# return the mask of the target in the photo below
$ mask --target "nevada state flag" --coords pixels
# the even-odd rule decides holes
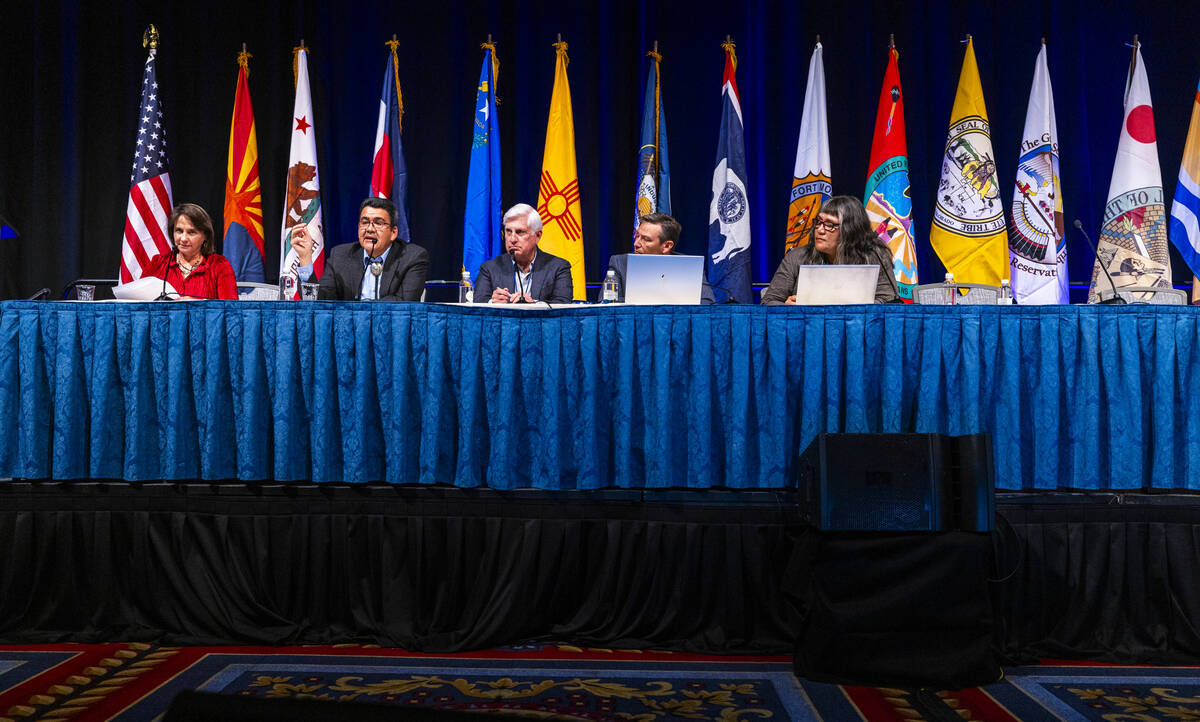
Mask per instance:
[[[753,303],[750,273],[750,257],[751,229],[746,184],[747,177],[742,116],[735,77],[736,57],[732,41],[722,45],[726,53],[722,92],[722,117],[712,187],[710,210],[708,280],[714,288],[725,291],[734,302]]]

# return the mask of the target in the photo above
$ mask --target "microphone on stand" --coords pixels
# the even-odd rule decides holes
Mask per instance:
[[[1103,305],[1123,305],[1128,303],[1123,297],[1118,295],[1116,287],[1111,275],[1103,259],[1099,256],[1098,245],[1094,244],[1084,229],[1080,220],[1076,219],[1073,224],[1080,232],[1088,242],[1089,248],[1093,250],[1098,263],[1108,279],[1113,294],[1110,298],[1097,302]]]
[[[172,265],[177,265],[176,252],[172,247],[171,258],[163,272],[163,279],[162,290],[160,294],[155,300],[158,301],[168,301],[173,300],[167,292],[167,276]]]
[[[515,256],[515,249],[510,249],[509,255],[513,263],[514,278],[518,291],[518,299],[515,303],[529,303],[525,298],[525,291],[521,280],[519,271]]]
[[[379,300],[380,292],[380,278],[382,271],[382,263],[376,261],[375,250],[377,238],[372,238],[370,271],[373,276],[375,281],[375,296],[374,300]]]

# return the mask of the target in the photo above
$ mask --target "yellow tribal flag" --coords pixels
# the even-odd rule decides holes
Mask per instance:
[[[948,271],[954,274],[956,281],[997,285],[1009,276],[1007,233],[986,109],[972,42],[969,36],[949,126],[930,237],[932,245]]]
[[[543,235],[539,247],[549,253],[563,258],[571,264],[574,300],[585,300],[584,258],[578,176],[577,172],[572,110],[567,72],[567,43],[559,42],[554,44],[557,54],[555,77],[548,120],[542,170],[540,179],[537,208],[543,223]]]

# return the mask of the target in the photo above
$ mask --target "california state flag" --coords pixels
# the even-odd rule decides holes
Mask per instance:
[[[585,300],[584,258],[579,185],[577,172],[572,110],[567,72],[567,43],[557,41],[554,45],[557,55],[555,76],[548,120],[542,171],[540,179],[537,209],[543,223],[543,235],[539,247],[549,253],[567,260],[571,265],[574,300]]]

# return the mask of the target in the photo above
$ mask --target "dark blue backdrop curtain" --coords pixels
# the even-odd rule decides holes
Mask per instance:
[[[309,49],[327,238],[335,244],[353,238],[357,204],[368,188],[380,79],[386,60],[385,40],[398,33],[413,238],[432,253],[431,278],[458,278],[468,153],[481,43],[490,32],[499,43],[504,203],[535,200],[551,86],[556,32],[568,41],[588,279],[597,281],[610,253],[628,251],[646,50],[659,40],[673,169],[673,206],[684,227],[681,250],[703,253],[718,125],[722,53],[718,45],[728,33],[738,44],[738,77],[746,126],[755,281],[767,281],[779,260],[808,59],[816,33],[825,45],[834,191],[861,196],[888,35],[895,33],[906,102],[910,168],[921,279],[938,280],[943,272],[926,239],[965,34],[974,35],[1002,187],[1011,183],[1039,39],[1047,38],[1061,143],[1065,214],[1096,234],[1105,200],[1122,116],[1121,106],[1132,34],[1139,33],[1155,103],[1158,145],[1168,204],[1173,192],[1200,65],[1200,15],[1189,0],[1137,4],[1080,0],[945,2],[713,2],[622,0],[611,2],[504,0],[488,3],[286,2],[112,3],[33,0],[4,7],[0,85],[0,213],[22,230],[22,240],[0,246],[0,296],[15,297],[47,285],[57,290],[79,276],[114,277],[118,266],[142,62],[141,32],[152,21],[163,31],[158,71],[164,97],[176,199],[200,202],[221,226],[229,120],[241,42],[254,54],[249,82],[257,119],[268,269],[278,267],[278,233],[292,96],[291,48],[303,38]],[[1078,238],[1068,243],[1071,280],[1087,281],[1093,260]],[[1189,280],[1184,265],[1176,260],[1177,283]]]
[[[0,311],[0,477],[60,478],[297,480],[447,484],[498,488],[779,488],[792,484],[795,457],[820,431],[992,433],[1000,489],[1200,489],[1200,419],[1194,412],[1194,385],[1200,377],[1199,312],[1190,308],[1051,307],[1039,308],[880,306],[797,309],[761,307],[584,307],[545,311],[407,304],[213,302],[175,305],[5,302]]]

